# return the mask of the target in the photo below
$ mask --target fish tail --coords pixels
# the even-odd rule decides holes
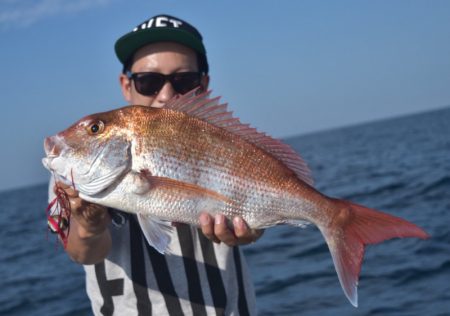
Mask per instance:
[[[330,250],[337,273],[342,287],[347,297],[352,304],[357,308],[357,286],[363,258],[365,245],[377,243],[393,238],[415,237],[423,239],[429,238],[429,235],[423,230],[414,224],[400,218],[372,209],[346,201],[334,199],[334,203],[337,212],[333,216],[331,223],[326,227],[321,229]]]

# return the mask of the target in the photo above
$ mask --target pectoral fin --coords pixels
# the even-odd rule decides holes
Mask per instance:
[[[168,247],[171,240],[171,235],[174,229],[170,222],[163,221],[152,217],[148,217],[140,214],[138,216],[138,221],[140,225],[147,242],[159,252],[162,254],[167,253]]]
[[[136,175],[135,186],[135,194],[146,194],[149,190],[160,189],[164,189],[171,193],[180,195],[184,198],[200,197],[207,198],[227,203],[232,203],[231,199],[217,192],[202,187],[195,184],[185,182],[165,177],[154,176],[147,170],[142,170]]]

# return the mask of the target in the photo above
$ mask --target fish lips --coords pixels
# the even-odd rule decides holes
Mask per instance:
[[[57,144],[59,143],[56,137],[57,136],[49,136],[51,137],[46,137],[44,141],[44,150],[46,155],[47,156],[42,159],[43,166],[50,171],[56,171],[53,165],[53,161],[57,158],[58,158],[61,152],[60,146]]]
[[[61,155],[62,149],[61,142],[58,136],[53,136],[45,138],[44,143],[44,150],[47,156],[43,158],[42,161],[43,166],[51,172],[58,175],[65,183],[65,177],[61,175],[61,171],[64,170],[64,164],[61,160],[60,153]]]
[[[58,156],[51,157],[49,156],[42,158],[42,163],[44,167],[50,171],[55,171],[53,170],[51,165],[54,158]]]

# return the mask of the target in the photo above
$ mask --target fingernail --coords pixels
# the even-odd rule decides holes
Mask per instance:
[[[200,223],[202,226],[206,226],[209,225],[210,221],[210,217],[208,216],[203,216],[205,215],[201,216],[200,217]]]
[[[223,223],[224,219],[224,216],[221,214],[217,214],[215,217],[215,224],[219,225]]]
[[[236,216],[233,220],[233,222],[234,226],[240,229],[243,229],[244,227],[244,223],[242,219],[243,218],[237,217]]]

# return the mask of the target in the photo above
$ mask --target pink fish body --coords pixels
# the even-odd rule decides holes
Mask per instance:
[[[227,111],[226,105],[218,105],[218,98],[208,100],[209,92],[196,96],[189,94],[172,101],[163,109],[140,106],[131,106],[85,117],[64,131],[45,140],[45,149],[47,157],[43,159],[44,166],[60,179],[73,181],[82,198],[88,201],[136,214],[150,244],[161,252],[167,251],[172,229],[168,222],[181,222],[198,226],[199,212],[222,213],[229,219],[241,215],[251,228],[265,228],[280,224],[303,225],[310,222],[319,228],[329,247],[342,288],[352,304],[357,307],[357,286],[365,245],[397,237],[409,237],[428,238],[427,234],[417,226],[402,219],[346,201],[327,197],[313,188],[308,168],[299,155],[288,146],[240,122]]]

